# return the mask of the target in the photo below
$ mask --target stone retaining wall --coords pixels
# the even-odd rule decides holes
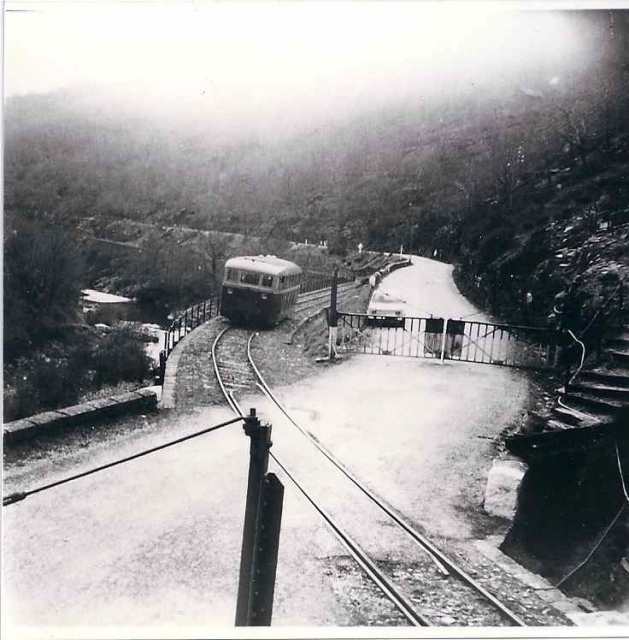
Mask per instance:
[[[84,424],[88,421],[100,421],[126,413],[155,410],[157,406],[157,391],[146,388],[119,395],[95,400],[89,402],[39,414],[3,424],[3,439],[5,445],[9,444],[44,434],[52,434],[59,429]]]

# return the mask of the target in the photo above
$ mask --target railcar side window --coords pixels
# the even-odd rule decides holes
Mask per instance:
[[[268,287],[272,287],[273,285],[273,276],[269,275],[263,275],[262,278],[262,286]]]
[[[260,278],[260,274],[252,272],[244,271],[241,274],[240,279],[241,283],[249,284],[254,285],[258,285]]]

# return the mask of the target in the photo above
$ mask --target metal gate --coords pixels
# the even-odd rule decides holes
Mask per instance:
[[[558,357],[557,331],[549,329],[453,319],[436,318],[406,317],[395,326],[383,326],[383,321],[364,314],[338,312],[337,351],[461,361],[525,368],[542,369],[554,368]]]

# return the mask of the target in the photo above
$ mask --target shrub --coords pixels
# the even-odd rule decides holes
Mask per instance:
[[[66,230],[46,220],[21,215],[7,217],[5,221],[4,252],[4,316],[6,332],[4,338],[4,359],[13,362],[26,353],[30,348],[46,342],[57,327],[76,320],[82,280],[82,261],[79,248],[81,244]]]
[[[19,358],[15,364],[5,367],[4,402],[3,413],[6,422],[41,412],[75,404],[88,392],[102,385],[115,384],[121,381],[140,382],[150,374],[150,361],[138,336],[128,327],[113,330],[102,338],[90,333],[74,333],[71,343],[56,343],[48,345],[45,352]]]
[[[82,392],[89,384],[89,371],[83,366],[77,366],[76,353],[68,357],[54,358],[41,353],[29,358],[20,358],[7,380],[4,391],[4,420],[8,421],[60,407],[76,404]]]
[[[92,359],[92,366],[95,372],[94,382],[98,385],[107,384],[114,384],[122,380],[127,381],[141,381],[150,375],[150,359],[145,353],[143,344],[133,330],[128,327],[121,327],[114,330],[102,337],[94,351]]]

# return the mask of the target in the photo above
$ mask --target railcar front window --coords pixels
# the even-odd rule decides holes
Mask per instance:
[[[262,278],[262,286],[267,287],[272,287],[273,285],[273,276],[267,275],[263,275]]]
[[[238,279],[236,270],[232,269],[228,269],[226,275],[226,279],[227,281],[236,282],[238,281]]]
[[[286,288],[286,276],[280,276],[279,281],[280,283],[279,288],[282,289]]]
[[[243,271],[240,278],[241,283],[253,285],[258,285],[260,280],[260,274],[256,273],[249,272]]]

